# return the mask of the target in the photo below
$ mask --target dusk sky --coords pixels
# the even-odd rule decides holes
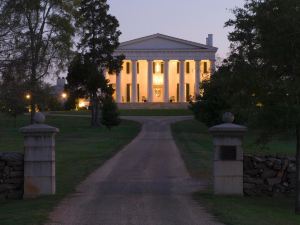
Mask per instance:
[[[121,42],[149,35],[157,33],[160,33],[180,38],[205,44],[205,39],[208,33],[214,34],[214,46],[219,48],[217,55],[224,58],[228,52],[229,43],[227,39],[228,32],[231,31],[227,28],[224,28],[224,24],[228,19],[233,17],[230,10],[237,6],[241,7],[246,0],[185,0],[127,0],[108,0],[108,4],[110,5],[110,13],[115,16],[119,20],[122,33],[120,40]]]

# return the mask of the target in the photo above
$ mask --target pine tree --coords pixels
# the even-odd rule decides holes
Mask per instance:
[[[118,29],[119,25],[118,20],[113,16],[108,13],[109,7],[106,0],[82,0],[79,7],[77,25],[80,30],[79,36],[80,36],[79,50],[86,62],[88,61],[94,69],[92,73],[86,74],[90,83],[89,88],[87,89],[92,105],[92,112],[91,126],[100,126],[100,102],[103,95],[108,94],[106,92],[107,82],[104,77],[106,68],[108,68],[110,72],[120,72],[123,58],[123,56],[114,56],[114,52],[119,45],[119,37],[121,33]],[[103,77],[100,79],[96,78],[99,76]],[[96,79],[99,82],[95,82]]]
[[[120,124],[121,121],[119,117],[119,112],[116,104],[111,95],[108,95],[104,97],[102,104],[102,119],[101,121],[103,125],[110,129],[112,126],[116,126]]]

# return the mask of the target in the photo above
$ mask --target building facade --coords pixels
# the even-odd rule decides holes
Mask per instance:
[[[125,55],[122,71],[118,74],[110,74],[106,73],[106,77],[110,80],[110,83],[116,91],[114,97],[117,103],[169,102],[186,102],[194,98],[200,91],[199,86],[201,81],[208,79],[215,68],[215,56],[217,48],[213,47],[213,36],[209,34],[206,40],[206,45],[172,37],[160,34],[153,35],[121,43],[115,54],[118,55],[122,54]]]

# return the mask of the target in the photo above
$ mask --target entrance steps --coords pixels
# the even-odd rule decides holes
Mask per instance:
[[[187,109],[189,104],[187,103],[152,103],[147,102],[143,103],[118,103],[119,110],[120,109]]]

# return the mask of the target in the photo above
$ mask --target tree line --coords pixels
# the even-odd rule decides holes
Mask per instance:
[[[68,72],[68,92],[79,94],[91,100],[91,126],[99,126],[101,122],[109,127],[119,123],[117,108],[112,97],[113,91],[104,76],[106,68],[111,72],[120,72],[123,56],[114,56],[113,52],[119,45],[120,30],[118,20],[113,16],[109,14],[109,6],[105,0],[2,0],[0,4],[0,69],[1,81],[0,98],[1,110],[10,113],[14,110],[14,116],[22,111],[22,107],[13,107],[23,105],[25,92],[30,93],[31,123],[33,118],[45,77],[57,75],[63,72]]]
[[[234,112],[237,122],[242,123],[261,131],[258,139],[259,143],[264,143],[279,134],[288,134],[296,138],[297,182],[297,191],[295,211],[300,215],[300,0],[246,0],[244,6],[233,10],[234,19],[228,20],[224,26],[233,28],[228,37],[231,43],[229,56],[212,76],[210,81],[201,83],[201,89],[204,90],[203,95],[198,96],[197,102],[191,104],[191,108],[195,113],[196,118],[210,126],[221,123],[221,115],[227,111]]]

